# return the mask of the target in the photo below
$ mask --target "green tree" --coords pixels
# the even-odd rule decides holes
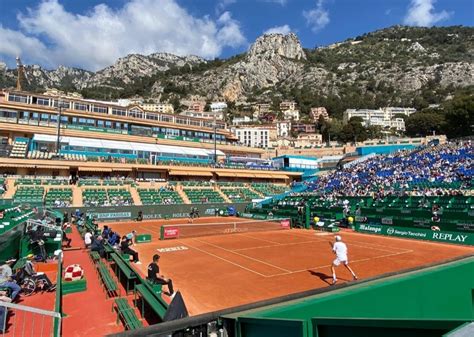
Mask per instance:
[[[451,138],[458,137],[469,136],[474,134],[474,95],[460,95],[455,97],[450,101],[444,104],[446,124],[445,128],[447,136]]]
[[[439,113],[429,112],[418,112],[409,116],[406,121],[406,131],[407,135],[412,136],[423,136],[430,135],[434,132],[439,133],[445,128],[445,119],[443,115]]]

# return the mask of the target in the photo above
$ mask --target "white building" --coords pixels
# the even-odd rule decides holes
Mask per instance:
[[[284,120],[290,120],[299,121],[300,117],[299,110],[287,110],[283,111]]]
[[[279,108],[280,106],[280,111],[293,110],[297,110],[296,107],[297,107],[297,103],[293,101],[283,101],[282,103],[281,101]]]
[[[346,123],[353,117],[358,117],[362,118],[362,125],[366,126],[379,126],[383,128],[395,128],[400,131],[405,131],[405,124],[403,118],[395,118],[395,115],[402,114],[408,116],[417,111],[413,108],[385,107],[386,108],[375,109],[347,109],[343,114],[343,122]]]
[[[276,123],[277,129],[277,136],[280,137],[288,137],[290,134],[291,126],[291,122],[289,121],[279,121]]]
[[[265,148],[270,146],[270,139],[275,128],[267,127],[242,127],[240,128],[233,128],[232,133],[237,137],[239,142],[244,145],[250,147],[254,147]]]
[[[227,104],[224,102],[214,102],[210,104],[210,108],[212,112],[223,112],[226,108],[227,110]]]
[[[236,126],[244,124],[247,124],[253,122],[253,119],[248,116],[243,116],[245,117],[234,117],[232,121],[232,125]]]
[[[139,105],[145,110],[148,111],[163,113],[173,114],[174,112],[174,108],[172,104],[166,103],[143,103]]]
[[[331,120],[330,119],[327,110],[325,107],[313,107],[312,109],[311,107],[310,114],[311,118],[315,121],[318,121],[321,116],[322,116],[325,121]]]
[[[224,119],[223,112],[219,112],[201,111],[196,111],[188,110],[181,113],[180,114],[180,115],[190,117],[200,118],[214,120],[214,118],[218,121],[220,121]]]

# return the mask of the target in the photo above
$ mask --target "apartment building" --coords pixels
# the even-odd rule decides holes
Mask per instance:
[[[353,117],[359,117],[363,119],[362,124],[367,127],[368,126],[379,126],[383,128],[395,128],[399,131],[405,131],[405,124],[403,118],[394,118],[398,114],[402,114],[408,116],[417,111],[413,108],[387,107],[377,109],[347,109],[343,114],[343,122],[346,123]]]

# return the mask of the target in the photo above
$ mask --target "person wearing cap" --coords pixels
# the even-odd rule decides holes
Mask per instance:
[[[150,283],[155,284],[157,284],[168,285],[169,295],[173,298],[175,294],[172,281],[173,280],[165,278],[164,276],[160,274],[160,269],[158,263],[160,257],[158,254],[154,254],[156,255],[153,255],[153,261],[148,265],[147,272],[147,279]]]
[[[349,265],[347,253],[348,253],[347,245],[343,242],[341,236],[337,235],[335,237],[335,242],[332,249],[336,256],[336,258],[333,262],[331,268],[333,279],[332,285],[336,284],[337,280],[335,269],[335,267],[339,266],[341,263],[350,271],[352,275],[354,280],[358,279],[356,275]]]
[[[10,259],[4,262],[4,264],[0,266],[0,287],[8,288],[11,289],[11,299],[14,300],[21,290],[20,286],[17,283],[13,282],[12,274],[12,268],[11,268],[16,261],[16,259]]]
[[[29,254],[25,263],[24,269],[25,273],[35,281],[43,281],[46,285],[46,289],[43,290],[46,290],[51,291],[55,289],[57,284],[53,284],[49,279],[45,273],[41,272],[36,272],[32,261],[34,257],[34,255],[33,254]]]

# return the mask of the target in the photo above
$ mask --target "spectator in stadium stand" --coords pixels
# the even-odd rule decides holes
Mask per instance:
[[[6,307],[0,304],[0,333],[3,334],[6,332],[6,327],[7,329],[6,322],[6,318],[8,311]],[[7,291],[0,291],[0,302],[6,302],[8,303],[12,301],[12,300],[8,295]]]
[[[56,289],[56,284],[53,284],[47,276],[47,275],[42,272],[36,272],[34,265],[32,261],[34,259],[34,255],[33,254],[29,254],[28,256],[27,254],[27,259],[24,267],[24,271],[29,277],[34,278],[32,279],[36,281],[40,280],[43,281],[46,288],[42,290],[52,291]]]
[[[111,232],[111,233],[108,240],[109,245],[114,246],[118,245],[120,242],[120,234],[116,232]]]
[[[91,248],[91,251],[95,251],[99,253],[99,254],[103,259],[105,256],[105,249],[103,245],[103,237],[99,235],[97,238],[93,238],[90,248]]]
[[[168,287],[169,295],[173,298],[175,294],[172,281],[173,280],[165,278],[164,276],[160,274],[160,269],[158,263],[160,257],[157,253],[153,257],[153,261],[148,265],[147,272],[148,270],[147,279],[148,281],[153,284],[158,284],[167,285]]]
[[[12,271],[12,267],[13,265],[16,261],[16,259],[10,259],[4,262],[4,264],[0,266],[0,287],[4,288],[8,288],[11,289],[11,300],[15,300],[16,296],[20,293],[21,289],[19,285],[13,281],[12,275],[13,275]]]
[[[433,212],[433,215],[431,219],[434,222],[440,222],[440,217],[438,213],[437,212]]]
[[[123,236],[120,245],[121,251],[123,254],[127,254],[132,255],[133,259],[133,262],[136,264],[141,264],[140,260],[139,262],[139,257],[138,252],[135,251],[130,248],[130,244],[131,246],[132,244],[131,240],[126,237],[128,236]]]
[[[419,190],[416,185],[420,183],[442,183],[449,184],[455,182],[461,183],[461,188],[464,189],[471,184],[471,178],[473,174],[473,167],[474,149],[469,141],[458,145],[451,143],[442,146],[419,148],[412,151],[406,150],[387,155],[379,155],[351,166],[343,168],[329,175],[320,177],[317,181],[306,182],[309,191],[320,191],[329,201],[329,197],[354,196],[370,196],[375,190],[375,199],[381,199],[389,195],[408,195],[407,190],[414,190],[409,194],[432,196],[454,195],[452,191],[435,187],[429,187]]]
[[[84,239],[85,247],[88,248],[91,246],[93,237],[92,233],[88,230],[87,230],[84,236]]]
[[[107,225],[104,225],[103,230],[101,234],[102,237],[106,240],[108,240],[109,236],[109,235],[111,231]]]

